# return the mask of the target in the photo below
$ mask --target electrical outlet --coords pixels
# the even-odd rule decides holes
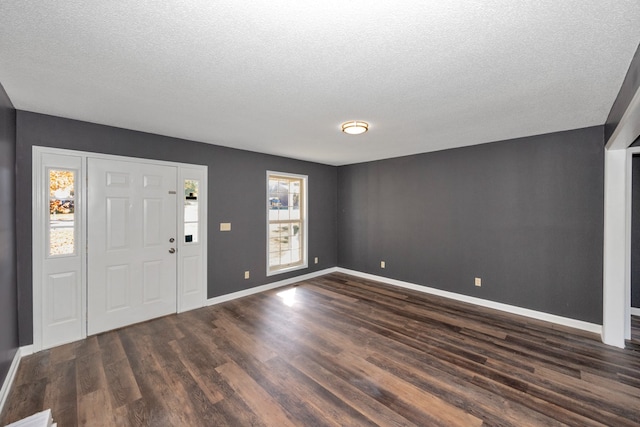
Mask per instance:
[[[476,287],[480,287],[482,286],[482,282],[481,278],[476,277],[475,280],[475,285]]]
[[[245,279],[249,279],[250,277],[250,271],[245,271],[244,273],[244,277]]]
[[[380,263],[380,267],[383,269],[386,268],[386,264],[385,261],[381,261]]]
[[[314,259],[314,264],[318,264],[319,260],[318,256],[317,258],[316,256]]]

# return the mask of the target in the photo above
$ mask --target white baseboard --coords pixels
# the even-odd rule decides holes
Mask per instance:
[[[13,360],[6,377],[4,381],[0,390],[0,413],[2,413],[3,409],[16,376],[20,362],[21,358],[29,355],[33,353],[33,346],[31,345],[18,348],[14,356]]]
[[[20,347],[20,354],[21,358],[24,357],[31,355],[34,353],[34,348],[33,344],[29,345],[28,345]]]
[[[602,325],[595,324],[579,320],[564,317],[519,307],[474,297],[464,295],[429,287],[361,272],[342,268],[337,268],[338,272],[385,283],[400,287],[414,290],[476,305],[549,322],[595,333],[602,335]]]
[[[338,271],[338,267],[333,267],[331,268],[307,274],[298,276],[288,279],[267,284],[244,290],[208,299],[205,305],[209,306],[229,301],[247,296],[292,284],[328,274]]]
[[[631,315],[636,316],[640,316],[640,308],[632,307],[631,306],[630,311]]]
[[[208,306],[217,304],[262,292],[281,287],[327,274],[338,272],[355,276],[421,292],[498,310],[574,328],[602,335],[602,325],[592,323],[510,305],[442,290],[407,282],[338,267],[327,269],[291,278],[212,298],[207,300],[206,305]],[[634,310],[640,310],[632,308],[632,315]]]

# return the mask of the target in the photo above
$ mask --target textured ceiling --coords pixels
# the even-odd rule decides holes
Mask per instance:
[[[279,0],[253,2],[196,0],[164,1],[86,1],[0,0],[0,81],[14,104],[19,109],[335,165],[339,165],[604,124],[640,40],[640,1],[615,0],[502,0],[408,1],[402,2]],[[342,135],[339,124],[352,118],[370,122],[370,132],[359,136]]]

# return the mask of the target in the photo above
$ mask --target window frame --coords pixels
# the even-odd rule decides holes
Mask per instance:
[[[271,276],[279,274],[308,268],[308,176],[304,175],[266,170],[266,177],[265,205],[266,227],[266,275]],[[269,197],[269,181],[274,178],[280,178],[288,180],[294,179],[301,181],[300,220],[271,220],[269,217],[270,208]],[[279,264],[276,266],[270,266],[270,225],[285,222],[296,222],[299,221],[301,229],[300,235],[301,239],[301,261],[295,263],[285,264]]]

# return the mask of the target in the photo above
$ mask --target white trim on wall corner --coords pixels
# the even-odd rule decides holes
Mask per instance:
[[[602,334],[602,326],[587,322],[546,313],[492,301],[464,295],[429,287],[361,272],[342,268],[337,268],[338,272],[384,283],[425,293],[439,296],[476,305],[536,319],[570,327],[598,334]]]
[[[640,88],[638,88],[605,147],[604,230],[603,259],[603,328],[602,339],[604,343],[621,348],[625,348],[625,338],[630,338],[630,318],[628,309],[631,305],[630,298],[630,218],[631,174],[624,171],[627,167],[626,156],[631,156],[635,148],[628,148],[640,134]]]
[[[6,377],[4,381],[0,390],[0,413],[2,413],[4,409],[5,404],[14,381],[16,376],[21,359],[26,356],[33,354],[33,345],[29,345],[22,347],[18,348],[15,354]]]
[[[34,346],[32,345],[28,345],[20,347],[20,357],[22,358],[33,354],[34,352]]]
[[[640,308],[632,307],[630,309],[630,314],[633,316],[640,316]]]
[[[271,283],[236,292],[208,299],[206,305],[209,306],[229,301],[273,289],[290,285],[299,282],[317,277],[336,272],[340,269],[336,267],[326,269],[322,270]]]
[[[0,413],[2,413],[12,385],[16,375],[20,361],[20,349],[18,348],[15,354],[12,362],[10,366],[9,370],[0,390]]]

